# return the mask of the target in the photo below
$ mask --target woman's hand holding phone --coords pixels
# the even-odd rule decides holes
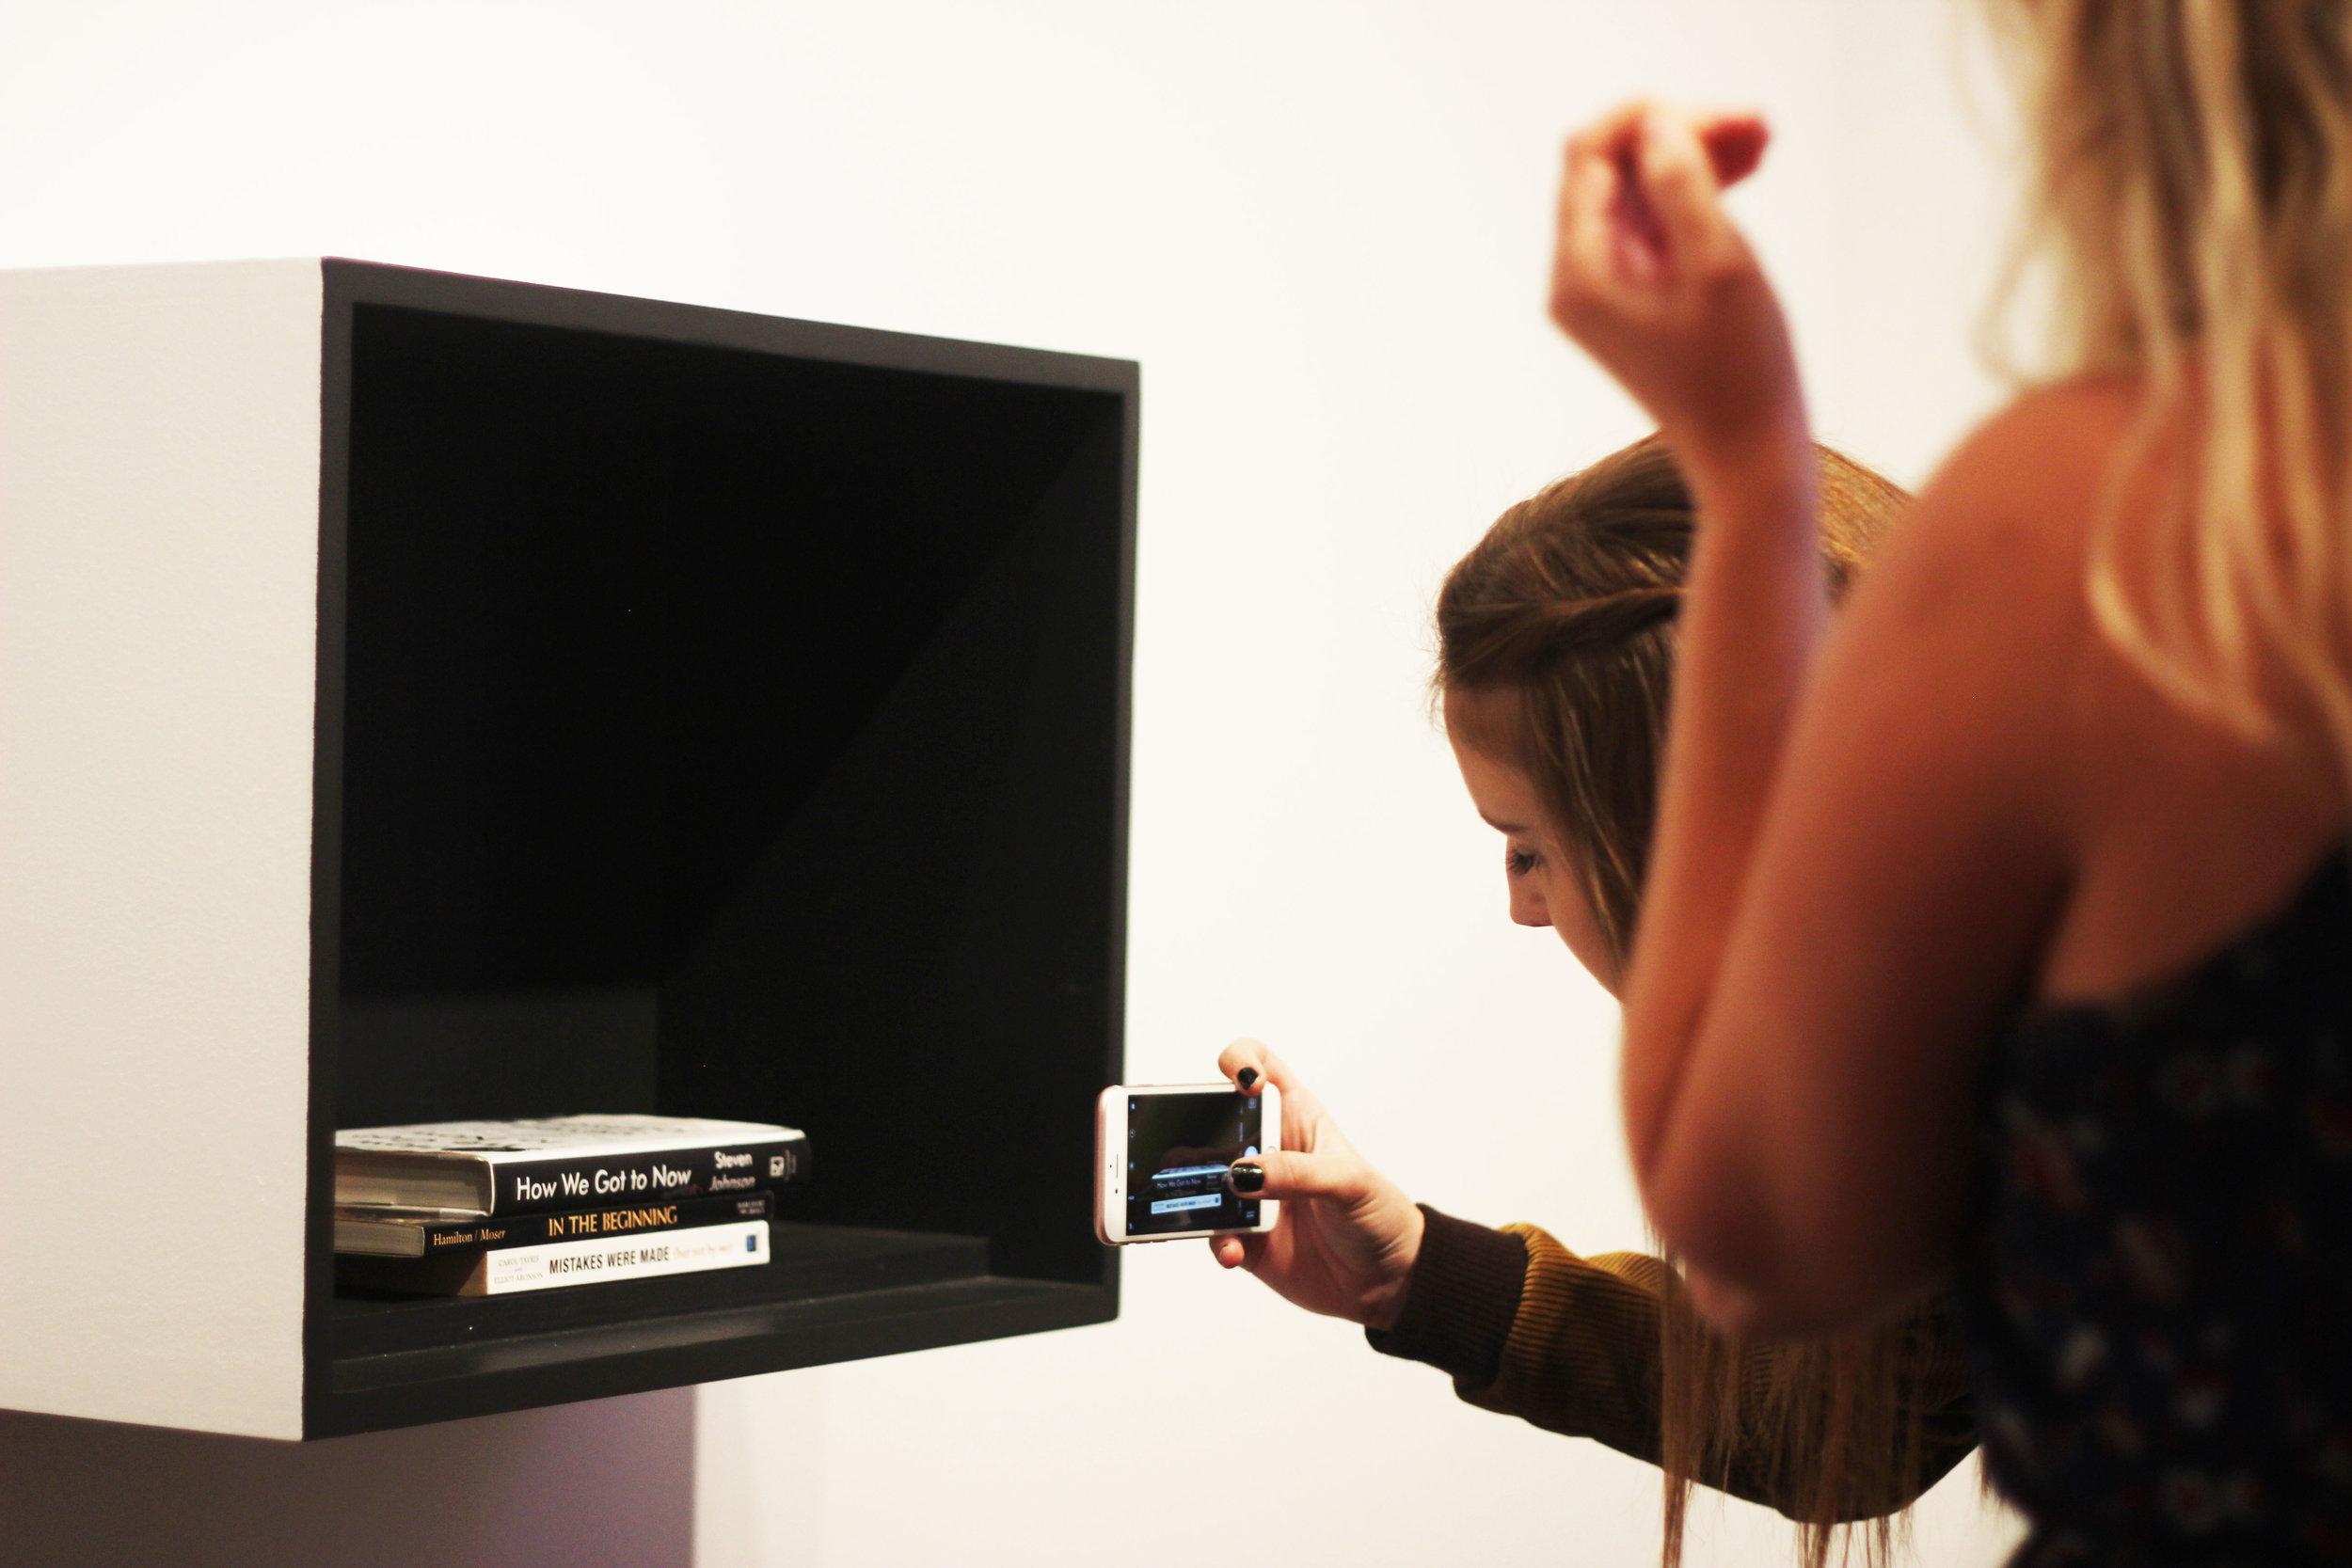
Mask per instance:
[[[1246,1268],[1295,1306],[1375,1328],[1393,1327],[1421,1245],[1424,1217],[1402,1190],[1368,1164],[1346,1140],[1314,1095],[1304,1087],[1282,1061],[1258,1040],[1238,1039],[1219,1056],[1219,1069],[1244,1090],[1269,1082],[1281,1092],[1282,1127],[1279,1150],[1240,1164],[1263,1170],[1263,1187],[1248,1196],[1281,1200],[1276,1228],[1264,1235],[1215,1237],[1210,1244],[1220,1265]]]

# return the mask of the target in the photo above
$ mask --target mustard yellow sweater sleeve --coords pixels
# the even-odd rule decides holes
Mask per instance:
[[[1367,1332],[1375,1349],[1434,1365],[1453,1375],[1457,1395],[1473,1405],[1516,1416],[1552,1432],[1590,1438],[1651,1464],[1660,1459],[1659,1401],[1661,1315],[1667,1265],[1657,1258],[1626,1252],[1581,1258],[1532,1225],[1491,1229],[1425,1208],[1424,1243],[1394,1329]],[[1949,1314],[1936,1314],[1915,1338],[1906,1391],[1923,1415],[1920,1490],[1939,1479],[1977,1445],[1964,1355]],[[1772,1495],[1764,1455],[1734,1453],[1724,1489],[1789,1513],[1789,1501]],[[1856,1501],[1856,1518],[1892,1512],[1914,1500],[1915,1490]],[[1777,1346],[1750,1351],[1749,1385],[1761,1387],[1773,1374]]]

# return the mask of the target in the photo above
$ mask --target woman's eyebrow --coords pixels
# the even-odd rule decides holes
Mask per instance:
[[[1497,820],[1480,810],[1479,816],[1491,827],[1506,834],[1518,835],[1526,832],[1525,825],[1506,823]]]

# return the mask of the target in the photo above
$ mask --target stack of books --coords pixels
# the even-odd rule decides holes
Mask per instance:
[[[437,1295],[486,1295],[763,1264],[771,1257],[771,1221],[779,1191],[807,1180],[808,1141],[801,1131],[781,1125],[693,1118],[616,1115],[439,1123],[341,1131],[336,1134],[334,1244],[339,1283],[367,1290]]]

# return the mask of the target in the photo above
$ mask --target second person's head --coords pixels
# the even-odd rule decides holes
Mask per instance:
[[[1435,678],[1446,727],[1474,806],[1504,837],[1511,918],[1524,925],[1551,927],[1596,978],[1614,992],[1629,949],[1654,818],[1675,650],[1675,626],[1693,539],[1694,505],[1666,447],[1654,436],[1615,452],[1507,510],[1449,574],[1438,600],[1438,668]],[[1891,483],[1827,448],[1820,448],[1821,549],[1831,594],[1840,594],[1884,526],[1908,498]]]

